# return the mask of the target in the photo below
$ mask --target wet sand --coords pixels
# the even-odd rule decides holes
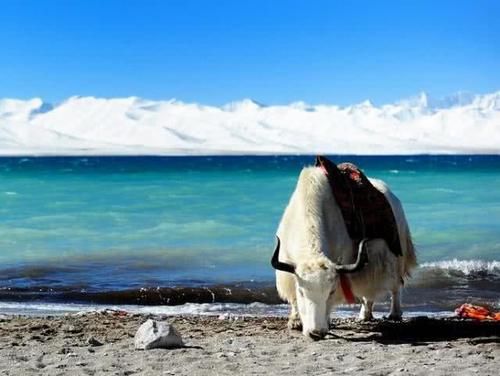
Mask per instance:
[[[333,320],[331,331],[324,340],[315,342],[287,329],[285,318],[269,318],[186,316],[152,316],[124,314],[112,311],[96,313],[50,317],[0,316],[0,375],[7,375],[260,375],[274,374],[299,375],[321,375],[344,374],[371,375],[498,375],[500,367],[500,324],[489,322],[479,323],[454,319],[433,319],[417,318],[401,322],[377,321],[362,324],[350,319]],[[138,327],[149,318],[171,322],[182,335],[186,346],[178,349],[157,349],[146,351],[135,350],[133,340]]]

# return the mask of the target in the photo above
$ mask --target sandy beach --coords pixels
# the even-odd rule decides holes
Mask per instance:
[[[480,323],[453,319],[437,319],[415,318],[398,323],[381,320],[363,324],[349,319],[333,321],[330,333],[325,340],[315,342],[287,329],[285,318],[253,318],[238,316],[153,316],[122,314],[109,311],[105,312],[50,317],[0,316],[0,375],[26,375],[30,374],[61,375],[251,375],[278,374],[296,375],[347,374],[370,375],[497,375],[500,364],[500,324],[491,322]],[[172,323],[182,335],[186,347],[175,349],[135,350],[133,339],[138,327],[149,318]]]

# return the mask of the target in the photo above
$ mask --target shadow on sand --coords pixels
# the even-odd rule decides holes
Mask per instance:
[[[348,341],[359,342],[374,341],[386,344],[396,344],[407,343],[415,345],[423,345],[428,342],[445,341],[449,341],[459,339],[467,339],[471,343],[500,343],[500,322],[490,321],[483,321],[465,320],[454,318],[430,318],[425,316],[421,316],[399,322],[387,320],[376,320],[369,322],[361,322],[341,320],[334,320],[332,329],[330,329],[329,338],[343,339]]]

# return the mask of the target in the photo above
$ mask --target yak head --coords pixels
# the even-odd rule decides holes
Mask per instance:
[[[272,266],[277,270],[294,274],[296,278],[296,295],[298,312],[302,323],[302,328],[303,334],[316,340],[324,337],[328,331],[329,327],[329,317],[333,303],[333,298],[338,284],[338,280],[341,274],[352,273],[361,270],[366,263],[367,259],[365,245],[364,247],[365,240],[361,241],[358,248],[357,260],[352,264],[336,264],[323,255],[317,255],[302,263],[295,265],[279,261],[280,238],[277,238],[277,245],[271,261]]]

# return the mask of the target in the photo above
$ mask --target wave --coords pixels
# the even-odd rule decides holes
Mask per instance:
[[[255,316],[286,316],[288,309],[288,305],[284,304],[278,304],[272,305],[261,303],[252,303],[248,304],[236,303],[188,303],[177,306],[166,306],[164,305],[158,306],[122,305],[69,303],[11,302],[0,302],[0,312],[6,313],[23,314],[78,314],[91,312],[114,311],[124,311],[135,314],[174,315],[222,315],[221,319],[230,317],[234,315]]]
[[[404,301],[408,304],[438,307],[442,309],[452,310],[464,303],[470,303],[490,306],[493,308],[500,307],[500,261],[464,260],[453,259],[442,261],[430,262],[421,264],[407,284]]]
[[[460,286],[464,284],[473,284],[488,283],[500,291],[500,261],[468,260],[460,260],[454,259],[452,260],[432,262],[422,264],[416,271],[414,276],[409,283],[413,286],[442,287],[443,285],[456,286]]]
[[[273,284],[258,284],[254,287],[247,285],[227,285],[199,287],[147,287],[135,289],[108,291],[93,291],[89,292],[82,289],[67,287],[54,288],[45,286],[15,287],[0,288],[0,301],[28,301],[39,300],[51,302],[71,302],[101,304],[114,304],[153,305],[169,305],[174,306],[189,303],[241,303],[246,304],[255,302],[269,304],[277,304],[281,303]]]
[[[58,280],[51,285],[49,278],[37,279],[40,274],[50,273],[50,270],[40,269],[31,270],[31,282],[24,279],[15,285],[7,279],[0,279],[0,303],[15,302],[24,304],[36,302],[41,303],[100,305],[169,306],[173,307],[189,304],[208,304],[212,306],[223,304],[255,304],[278,305],[283,303],[277,293],[273,279],[259,282],[252,281],[230,282],[215,284],[208,281],[177,281],[175,285],[157,286],[151,287],[145,280],[142,287],[90,287],[79,284],[65,284]],[[493,307],[500,306],[500,261],[462,260],[451,260],[425,263],[420,266],[406,285],[403,300],[406,308],[423,311],[436,311],[445,310],[450,311],[465,302],[489,305]],[[378,303],[379,307],[388,307],[388,299],[383,299]]]
[[[452,273],[461,273],[468,276],[479,275],[484,275],[484,274],[500,276],[500,261],[467,260],[462,260],[455,259],[451,260],[424,263],[419,268],[423,270],[428,269],[437,269],[451,272]]]
[[[92,313],[107,312],[111,313],[124,311],[130,314],[177,315],[219,316],[219,319],[237,320],[243,317],[286,317],[289,312],[289,304],[276,304],[252,303],[248,304],[234,303],[188,303],[177,306],[151,306],[129,305],[111,305],[107,304],[101,305],[68,303],[12,302],[0,302],[0,316],[6,314],[40,316],[49,315],[53,316],[70,314],[77,315]],[[407,310],[404,317],[430,316],[435,317],[448,317],[453,314],[451,311]],[[357,316],[357,310],[350,307],[341,307],[333,312],[331,316],[337,318],[351,318]],[[375,307],[374,316],[380,318],[387,314],[386,310],[381,310]]]

